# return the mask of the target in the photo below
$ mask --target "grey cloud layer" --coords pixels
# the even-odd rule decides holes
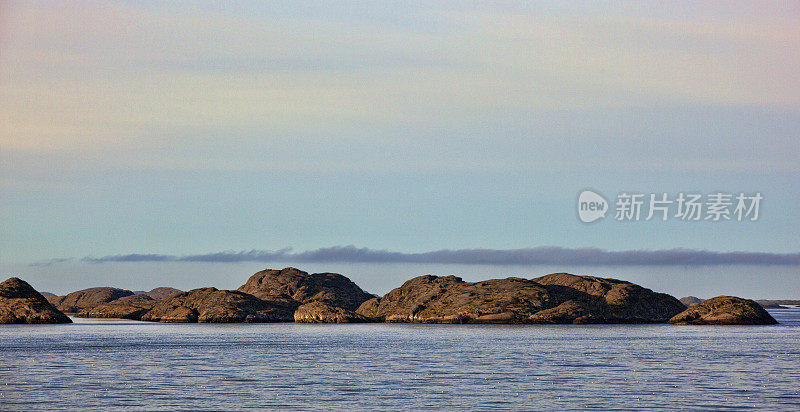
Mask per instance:
[[[581,248],[543,247],[501,250],[495,249],[475,249],[441,250],[418,253],[406,253],[349,246],[336,246],[301,252],[295,252],[290,249],[271,251],[264,250],[232,251],[181,256],[157,254],[129,254],[98,257],[85,257],[80,261],[92,263],[117,262],[209,262],[216,263],[281,261],[286,262],[298,262],[397,263],[482,264],[519,265],[551,264],[568,265],[640,265],[681,266],[742,264],[751,265],[800,265],[800,253],[783,254],[756,252],[718,252],[688,249],[610,251],[594,248]],[[61,263],[63,258],[35,265]]]

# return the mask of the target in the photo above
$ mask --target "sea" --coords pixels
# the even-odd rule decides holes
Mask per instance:
[[[164,324],[120,320],[74,319],[74,325],[0,325],[0,410],[49,410],[437,410],[737,410],[800,411],[800,309],[775,309],[769,311],[781,324],[769,326],[579,325],[289,324]]]

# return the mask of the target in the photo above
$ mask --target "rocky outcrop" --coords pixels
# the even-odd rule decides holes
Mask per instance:
[[[668,323],[677,324],[706,325],[769,325],[778,323],[768,312],[755,301],[731,296],[719,296],[714,298],[705,300],[701,303],[691,307],[671,318]]]
[[[302,305],[295,310],[294,315],[294,321],[297,323],[353,323],[368,322],[367,318],[352,311],[339,307],[329,305],[319,301],[314,301],[309,303]]]
[[[213,288],[201,288],[178,294],[157,303],[146,313],[140,319],[147,321],[186,323],[201,322],[215,323],[256,322],[290,322],[294,320],[293,314],[297,304],[280,300],[263,300],[249,294],[238,291],[220,290]]]
[[[453,276],[439,277],[430,275],[414,278],[380,298],[374,298],[363,303],[356,312],[368,318],[393,322],[438,323],[630,323],[665,322],[686,307],[676,299],[668,295],[655,292],[632,283],[611,279],[573,275],[561,273],[530,280],[519,278],[496,279],[472,283],[465,282],[460,278]]]
[[[389,322],[442,323],[496,322],[505,323],[525,321],[530,315],[550,306],[551,297],[544,287],[531,281],[519,278],[497,279],[474,283],[468,283],[455,276],[441,277],[429,275],[414,278],[406,282],[402,286],[391,291],[381,298],[372,299],[362,304],[356,312],[368,318],[385,320]]]
[[[583,302],[573,300],[569,300],[553,308],[542,310],[532,315],[529,319],[530,323],[549,324],[589,323],[596,323],[601,320],[594,316],[589,306]]]
[[[374,297],[364,291],[346,277],[336,273],[316,273],[312,274],[291,267],[280,270],[273,270],[269,269],[258,272],[250,277],[245,284],[237,289],[241,292],[248,293],[259,298],[271,300],[291,300],[301,304],[317,301],[325,303],[331,306],[354,311],[365,301]]]
[[[183,292],[183,291],[175,288],[169,287],[158,287],[153,289],[148,292],[142,293],[155,300],[160,300],[168,298]]]
[[[688,296],[680,299],[680,302],[684,304],[685,306],[690,307],[700,303],[704,300],[694,296]]]
[[[81,317],[104,318],[118,318],[170,322],[276,322],[281,321],[316,322],[362,322],[367,319],[353,312],[361,303],[374,296],[365,292],[344,276],[332,273],[321,273],[309,274],[291,267],[280,270],[265,270],[255,274],[237,291],[228,291],[206,288],[185,292],[172,288],[157,288],[147,292],[135,292],[111,288],[94,288],[72,293],[63,297],[51,297],[52,302],[62,308]],[[296,316],[294,310],[309,303]]]
[[[251,294],[259,298],[292,305],[297,308],[293,316],[294,322],[305,323],[347,323],[368,321],[365,317],[354,312],[364,301],[374,297],[364,291],[354,283],[344,276],[333,273],[316,273],[312,274],[291,267],[280,270],[274,270],[268,269],[257,273],[250,277],[247,282],[237,290]]]
[[[652,323],[665,322],[678,313],[685,309],[684,305],[675,298],[667,294],[654,292],[651,290],[629,282],[615,279],[589,276],[580,276],[564,273],[555,273],[532,280],[545,286],[558,302],[576,301],[583,305],[588,312],[574,319],[572,323]],[[574,306],[566,306],[565,310],[574,311]]]
[[[80,310],[77,315],[78,317],[93,318],[114,318],[138,320],[158,302],[146,294],[136,294],[123,297],[107,303],[103,303],[93,307]]]
[[[183,292],[175,288],[164,287],[160,287],[154,289],[149,292],[134,293],[133,295],[129,295],[107,302],[81,309],[77,313],[77,317],[96,318],[114,318],[138,320],[154,306],[157,302]]]
[[[64,313],[77,313],[82,310],[92,308],[101,304],[110,302],[126,296],[133,296],[133,291],[109,287],[96,287],[70,293],[64,296],[50,296],[46,299]]]
[[[47,323],[71,323],[71,320],[65,315],[54,307],[45,297],[40,294],[26,282],[13,276],[0,284],[0,324],[9,324],[32,323],[40,324]]]

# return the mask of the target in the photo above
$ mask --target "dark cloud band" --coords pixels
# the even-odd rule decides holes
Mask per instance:
[[[800,253],[781,254],[758,252],[719,252],[689,249],[609,251],[595,248],[542,247],[504,250],[498,249],[475,249],[441,250],[418,253],[406,253],[349,246],[338,246],[295,253],[290,249],[271,251],[266,250],[232,251],[181,256],[157,254],[129,254],[98,257],[85,257],[80,261],[92,263],[117,262],[205,262],[222,263],[245,262],[297,262],[399,263],[468,264],[524,265],[644,265],[667,266],[732,265],[800,265]],[[60,258],[46,263],[53,264],[65,261]]]

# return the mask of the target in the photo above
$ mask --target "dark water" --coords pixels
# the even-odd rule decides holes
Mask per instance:
[[[783,324],[775,326],[586,325],[578,326],[441,325],[298,325],[294,324],[178,325],[117,321],[79,320],[74,325],[0,326],[0,410],[104,409],[235,409],[258,408],[289,409],[414,409],[447,408],[534,410],[602,409],[634,410],[641,409],[800,410],[800,310],[773,310],[772,314]]]

